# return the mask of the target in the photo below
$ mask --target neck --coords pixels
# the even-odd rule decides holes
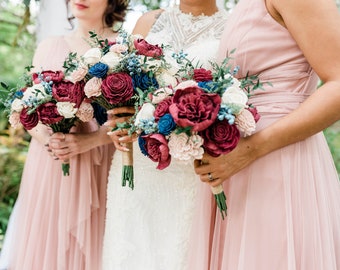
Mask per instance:
[[[180,10],[184,13],[190,13],[195,16],[203,15],[210,16],[217,12],[218,10],[217,6],[215,1],[205,1],[207,0],[199,1],[187,1],[181,0],[179,6]]]
[[[95,32],[98,36],[105,38],[109,37],[113,34],[113,30],[110,28],[101,24],[96,24],[92,22],[90,23],[85,23],[81,21],[78,21],[78,24],[75,31],[74,32],[74,36],[79,37],[85,38],[89,37],[89,31]]]

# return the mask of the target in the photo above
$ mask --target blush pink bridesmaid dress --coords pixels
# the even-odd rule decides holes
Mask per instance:
[[[305,140],[288,146],[271,153],[258,160],[224,183],[224,189],[227,197],[228,215],[226,219],[222,220],[214,205],[209,187],[203,185],[199,192],[199,205],[196,212],[191,242],[190,269],[201,270],[340,270],[340,188],[339,179],[327,144],[322,132]],[[257,90],[251,101],[257,107],[261,116],[257,129],[261,130],[298,107],[317,88],[318,78],[294,40],[286,29],[276,22],[267,12],[264,0],[241,0],[227,21],[220,45],[219,56],[222,60],[229,51],[236,49],[233,57],[234,64],[240,66],[239,76],[243,77],[248,72],[259,75],[262,82],[271,82],[273,86],[266,86],[264,90]]]
[[[106,189],[108,174],[114,149],[112,145],[101,146],[76,156],[70,160],[70,176],[64,177],[61,168],[61,161],[55,160],[47,153],[46,148],[33,138],[30,145],[22,177],[20,189],[15,209],[17,215],[11,220],[12,232],[12,249],[8,250],[9,258],[9,264],[8,269],[13,270],[100,270],[101,264],[106,197]],[[42,42],[38,48],[33,63],[36,70],[45,69],[60,70],[65,58],[71,50],[64,37],[55,37]],[[85,133],[94,131],[98,129],[98,124],[94,121],[89,123],[85,123],[75,128],[73,132]],[[89,48],[83,48],[83,53]]]

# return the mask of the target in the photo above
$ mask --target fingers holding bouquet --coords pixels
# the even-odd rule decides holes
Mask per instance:
[[[130,120],[133,115],[134,115],[135,111],[134,107],[126,106],[124,107],[120,107],[107,111],[108,115],[108,120],[105,124],[105,126],[109,127],[110,131],[107,133],[110,137],[114,144],[117,150],[126,152],[130,150],[127,144],[132,142],[137,139],[137,134],[129,134],[129,129],[124,127]]]

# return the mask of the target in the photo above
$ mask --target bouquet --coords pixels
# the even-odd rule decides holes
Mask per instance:
[[[87,122],[93,118],[93,109],[89,101],[85,98],[85,94],[83,90],[84,86],[81,82],[74,83],[65,79],[63,71],[54,71],[46,70],[40,72],[24,75],[25,82],[24,87],[20,87],[11,89],[3,83],[0,85],[7,90],[7,98],[4,102],[5,106],[9,112],[9,122],[13,128],[23,127],[27,130],[32,129],[40,123],[50,127],[53,132],[69,133],[70,129],[79,121]],[[62,164],[62,169],[64,176],[69,175],[69,160],[64,160]],[[31,70],[32,66],[26,68],[29,73]]]
[[[176,61],[164,53],[166,47],[162,45],[154,45],[150,44],[140,36],[129,35],[124,31],[120,31],[119,35],[113,43],[99,38],[94,32],[90,32],[90,40],[92,48],[83,55],[79,57],[71,53],[64,66],[73,82],[83,81],[85,95],[93,102],[98,104],[107,110],[117,107],[124,106],[138,106],[139,99],[144,97],[145,93],[151,92],[157,89],[163,85],[170,85],[176,82],[175,75],[179,68],[174,70],[174,65],[168,62],[175,63]],[[132,143],[128,143],[127,147],[131,151],[123,153],[122,185],[123,187],[128,181],[130,189],[134,189],[133,160]],[[117,127],[129,129],[132,134],[131,123],[125,123]]]
[[[214,157],[230,152],[236,147],[241,136],[249,136],[255,131],[256,123],[259,119],[256,108],[248,104],[248,98],[252,91],[262,86],[256,76],[251,76],[238,80],[235,76],[239,68],[232,68],[228,63],[230,58],[227,57],[220,66],[211,62],[212,70],[201,68],[190,68],[186,77],[173,88],[162,88],[152,92],[144,100],[136,115],[135,122],[136,127],[140,130],[139,145],[142,152],[153,161],[158,162],[157,169],[164,169],[171,163],[172,158],[186,162],[202,159],[204,152]],[[211,187],[223,219],[227,212],[226,199],[222,185]]]

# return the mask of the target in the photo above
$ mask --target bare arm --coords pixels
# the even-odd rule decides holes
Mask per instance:
[[[162,9],[157,9],[159,10],[153,10],[148,12],[144,14],[138,19],[136,24],[132,32],[134,34],[139,34],[143,36],[144,37],[146,37],[151,28],[159,16],[163,11]]]
[[[265,129],[247,138],[241,140],[236,149],[228,154],[215,158],[205,155],[204,160],[212,164],[202,166],[197,160],[196,165],[196,171],[201,177],[201,181],[208,181],[206,173],[213,172],[214,178],[219,178],[210,185],[217,185],[247,166],[255,160],[275,150],[302,140],[321,131],[340,119],[340,16],[336,6],[332,0],[325,0],[321,1],[315,0],[308,1],[300,0],[267,0],[267,7],[272,16],[288,30],[294,38],[313,68],[322,80],[324,84],[297,109]]]

